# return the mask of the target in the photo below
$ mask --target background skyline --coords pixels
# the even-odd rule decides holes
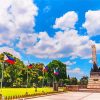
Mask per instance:
[[[0,54],[4,51],[8,52],[16,56],[22,60],[27,64],[27,60],[29,59],[30,63],[33,62],[41,62],[45,64],[45,65],[49,63],[51,60],[56,59],[61,61],[69,65],[68,68],[68,72],[70,76],[75,76],[79,78],[84,75],[89,75],[90,70],[92,66],[91,59],[91,44],[95,44],[97,49],[97,61],[99,66],[100,64],[100,32],[100,1],[98,0],[33,0],[0,0]]]

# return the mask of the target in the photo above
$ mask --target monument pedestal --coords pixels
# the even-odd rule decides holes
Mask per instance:
[[[100,72],[91,72],[90,74],[90,78],[88,82],[87,88],[90,89],[100,89]]]

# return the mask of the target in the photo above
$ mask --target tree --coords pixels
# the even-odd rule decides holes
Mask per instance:
[[[88,77],[87,76],[83,76],[80,80],[80,85],[87,85],[88,83]]]
[[[76,77],[72,77],[71,79],[70,77],[70,84],[73,85],[77,85],[78,82]]]
[[[66,73],[66,65],[60,61],[58,60],[54,60],[52,61],[47,65],[49,69],[48,72],[47,76],[49,81],[50,80],[51,80],[51,84],[54,80],[57,81],[58,81],[62,79],[66,79],[67,78]],[[56,69],[57,68],[59,72],[59,74],[55,76],[54,73],[54,69]]]
[[[35,84],[35,86],[43,87],[42,86],[43,74],[42,70],[44,66],[44,64],[42,63],[35,63],[37,64],[32,64],[34,67],[32,71],[33,72],[33,76],[31,80],[31,82]]]
[[[68,78],[64,80],[64,85],[70,85],[70,78],[69,80]]]
[[[5,62],[4,63],[4,68],[3,72],[4,76],[3,81],[3,86],[7,87],[11,86],[10,87],[16,86],[14,87],[18,87],[21,86],[21,82],[23,81],[22,77],[23,79],[22,74],[22,70],[20,69],[25,68],[25,66],[23,62],[19,59],[15,57],[9,53],[5,52],[6,54],[14,58],[16,62],[14,65],[9,64]],[[4,59],[4,54],[3,53],[0,55],[3,55],[3,57],[0,58],[4,61],[3,59]],[[1,63],[1,65],[0,68],[2,65]]]
[[[4,54],[2,52],[0,55],[0,63],[3,62],[4,58]]]
[[[26,87],[27,83],[27,74],[28,76],[28,87],[32,87],[34,84],[37,88],[37,86],[41,87],[43,82],[44,84],[43,85],[47,86],[48,84],[50,85],[52,84],[54,80],[58,82],[60,83],[58,84],[62,84],[60,85],[64,84],[64,80],[67,78],[66,73],[66,65],[62,63],[62,62],[58,60],[54,60],[47,65],[48,67],[48,72],[45,72],[43,75],[43,70],[44,64],[42,63],[31,63],[33,67],[32,68],[28,68],[27,65],[24,64],[23,61],[22,61],[18,58],[9,53],[5,52],[8,55],[14,58],[15,60],[15,64],[11,65],[11,64],[5,62],[4,59],[4,53],[0,54],[0,74],[2,70],[2,63],[3,61],[4,63],[4,67],[3,74],[4,75],[3,84],[4,87]],[[54,73],[54,69],[55,69],[58,68],[59,73],[60,74],[55,76]],[[1,78],[1,73],[0,76]],[[44,82],[43,81],[44,78]],[[44,74],[44,77],[43,76]]]

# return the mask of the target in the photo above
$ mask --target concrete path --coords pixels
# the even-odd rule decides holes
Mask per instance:
[[[37,98],[27,99],[28,100],[100,100],[100,93],[94,93],[80,92],[69,92],[67,93],[59,94],[50,96],[46,96]],[[26,99],[25,98],[25,100],[26,100]]]

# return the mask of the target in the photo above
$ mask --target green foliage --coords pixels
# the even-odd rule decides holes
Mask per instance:
[[[15,57],[14,58],[16,62],[14,65],[11,65],[5,62],[4,65],[4,72],[3,70],[4,74],[3,72],[4,76],[3,85],[5,87],[10,87],[8,86],[13,87],[20,87],[23,81],[23,75],[25,74],[22,74],[22,69],[25,68],[26,70],[26,67],[23,62],[19,59]],[[8,53],[7,54],[13,57],[14,56]]]
[[[65,85],[78,85],[78,81],[76,77],[72,77],[70,78],[68,74],[67,79],[64,80]]]
[[[88,83],[88,77],[87,76],[83,76],[80,80],[80,85],[87,85]]]
[[[28,86],[29,87],[33,87],[33,85],[36,87],[42,87],[42,85],[47,86],[52,86],[52,85],[54,81],[58,82],[60,86],[64,85],[66,82],[66,84],[70,84],[71,82],[67,79],[66,72],[66,65],[60,61],[58,60],[54,60],[50,62],[47,66],[48,66],[48,72],[45,72],[43,75],[43,70],[44,64],[42,63],[32,63],[32,67],[33,65],[32,69],[30,69],[27,67],[28,66],[24,64],[23,61],[22,61],[18,58],[14,57],[13,55],[6,52],[4,52],[8,55],[14,58],[16,62],[15,64],[11,65],[5,62],[4,64],[4,68],[3,75],[4,75],[3,82],[3,87],[26,87],[26,83]],[[0,67],[0,76],[1,78],[2,62],[4,62],[4,54],[0,54],[0,62],[1,60]],[[59,74],[60,75],[55,76],[54,73],[54,69],[55,69],[58,68]],[[27,73],[28,75],[28,85],[27,82]],[[44,85],[43,82],[43,77],[44,79]],[[44,78],[43,76],[44,74]]]
[[[70,79],[65,79],[64,81],[64,85],[70,85],[71,84]]]
[[[0,54],[0,79],[1,79],[2,63],[4,62],[4,67],[3,74],[4,75],[3,82],[3,87],[26,87],[26,83],[28,86],[29,87],[36,87],[34,88],[45,86],[52,86],[54,81],[59,83],[59,86],[68,85],[78,85],[76,84],[83,85],[87,85],[88,81],[88,77],[86,76],[82,77],[79,82],[76,77],[74,77],[70,78],[68,74],[68,76],[65,75],[67,74],[66,71],[66,65],[60,61],[58,60],[54,60],[50,62],[47,66],[48,66],[48,72],[45,72],[43,75],[43,70],[44,64],[42,63],[32,63],[32,67],[33,66],[30,70],[19,58],[14,57],[13,55],[6,52],[5,53],[10,56],[11,56],[15,59],[16,63],[12,65],[9,64],[3,61],[5,60],[3,60],[4,58],[4,54]],[[59,72],[59,75],[54,75],[54,69],[56,69],[57,68]],[[27,82],[27,73],[28,75],[28,85]]]
[[[73,85],[77,85],[78,83],[78,81],[76,77],[72,77],[71,79],[70,77],[70,84]]]
[[[47,65],[49,69],[47,75],[46,76],[49,82],[52,84],[53,81],[58,81],[58,83],[60,79],[60,82],[62,78],[62,80],[61,85],[63,81],[63,80],[67,78],[66,75],[66,65],[60,61],[58,60],[54,60]],[[55,69],[58,68],[59,74],[60,75],[54,75],[54,69]]]
[[[0,53],[0,62],[3,62],[4,56],[3,52],[1,55]]]

